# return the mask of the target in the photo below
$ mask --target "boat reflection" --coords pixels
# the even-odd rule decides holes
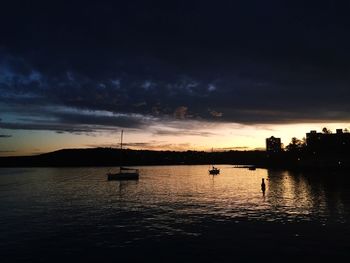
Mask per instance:
[[[257,168],[253,173],[247,169],[236,169],[229,165],[219,165],[221,176],[208,175],[207,165],[187,166],[163,166],[139,167],[142,177],[137,181],[117,181],[108,183],[101,175],[109,168],[72,168],[60,169],[50,168],[32,169],[27,175],[11,173],[10,177],[2,176],[3,183],[14,180],[18,182],[6,191],[10,193],[12,206],[20,207],[26,212],[25,203],[39,208],[50,207],[50,209],[78,211],[83,208],[98,209],[113,207],[128,210],[135,209],[141,213],[147,214],[151,211],[166,225],[169,219],[176,220],[193,220],[207,217],[233,219],[243,218],[248,219],[272,221],[307,220],[319,220],[324,221],[330,218],[340,221],[346,220],[349,216],[350,199],[349,195],[350,184],[346,177],[339,175],[323,176],[307,173],[298,173],[287,171],[266,170]],[[265,181],[265,194],[262,193],[261,183],[263,177]],[[108,214],[112,211],[104,210],[102,212]],[[141,216],[146,222],[148,217]]]
[[[272,253],[280,255],[289,255],[297,247],[301,249],[297,259],[309,253],[312,260],[319,251],[332,251],[338,254],[340,244],[344,244],[341,251],[345,256],[348,251],[350,208],[350,181],[346,175],[332,174],[325,175],[261,169],[257,168],[254,172],[247,169],[236,169],[229,165],[217,165],[221,172],[220,176],[208,175],[208,169],[206,165],[196,166],[164,166],[138,167],[142,175],[138,181],[118,181],[108,182],[104,176],[109,168],[60,168],[6,169],[0,170],[0,202],[1,206],[0,229],[2,234],[0,240],[4,250],[9,251],[15,247],[24,247],[33,260],[42,254],[42,248],[54,248],[50,253],[57,256],[57,246],[62,254],[72,252],[72,247],[77,248],[78,261],[88,251],[97,251],[96,258],[100,260],[101,250],[92,249],[98,244],[104,248],[110,248],[111,255],[118,255],[116,249],[129,247],[125,255],[128,260],[131,252],[143,249],[140,254],[143,259],[145,252],[153,254],[154,248],[164,251],[165,259],[169,256],[168,242],[172,237],[174,241],[172,248],[185,244],[190,250],[211,251],[214,244],[221,249],[210,262],[217,261],[217,254],[233,251],[235,255],[225,254],[225,258],[234,258],[241,251],[242,258],[246,259],[247,253],[261,248],[259,255],[277,247]],[[265,181],[265,196],[261,190],[262,177]],[[207,257],[205,253],[200,261],[206,262]],[[189,258],[185,258],[176,261],[185,261]],[[194,261],[199,258],[196,253]]]

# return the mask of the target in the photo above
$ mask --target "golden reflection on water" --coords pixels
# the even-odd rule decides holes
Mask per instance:
[[[139,190],[143,199],[142,204],[161,207],[170,212],[196,215],[201,214],[218,215],[226,217],[246,217],[254,219],[283,220],[287,218],[297,218],[308,220],[315,216],[326,217],[328,213],[328,205],[322,184],[312,183],[304,176],[285,171],[269,171],[265,169],[258,169],[254,171],[234,168],[230,165],[219,166],[222,172],[218,175],[208,175],[208,166],[183,166],[149,167],[141,168],[141,178],[138,184]],[[266,180],[266,191],[264,196],[261,190],[261,178]],[[339,197],[336,201],[338,208],[343,206]],[[338,213],[343,214],[344,210],[338,209]]]
[[[90,250],[97,253],[96,261],[101,261],[101,248],[107,248],[120,259],[120,250],[129,247],[126,259],[130,259],[130,254],[141,249],[141,261],[149,251],[152,257],[163,248],[166,261],[174,250],[183,245],[187,249],[184,253],[186,257],[175,261],[186,261],[188,250],[199,252],[192,261],[207,260],[207,255],[202,251],[212,251],[213,261],[224,261],[228,258],[233,259],[240,252],[246,260],[260,248],[258,255],[265,255],[268,260],[271,255],[277,255],[279,259],[299,251],[298,257],[310,253],[312,260],[321,250],[329,250],[338,253],[339,247],[345,256],[348,249],[348,224],[338,224],[348,222],[350,203],[349,180],[345,180],[346,176],[339,177],[331,175],[323,177],[314,174],[279,171],[237,169],[230,165],[220,165],[221,174],[214,176],[208,174],[208,166],[158,166],[140,167],[140,179],[136,181],[107,181],[106,174],[111,168],[32,168],[0,169],[0,243],[4,251],[23,246],[29,252],[34,252],[32,261],[43,256],[43,252],[51,246],[53,257],[74,250],[79,254],[77,261]],[[264,195],[261,189],[261,178],[266,180],[266,191]],[[154,241],[163,245],[154,247]],[[173,238],[174,242],[168,243]]]
[[[287,214],[293,214],[301,216],[306,216],[312,213],[317,209],[324,209],[325,205],[325,197],[322,189],[318,189],[317,194],[313,194],[311,185],[310,184],[305,177],[299,176],[286,171],[282,172],[270,171],[268,173],[268,183],[269,187],[268,196],[271,207],[272,208],[277,211],[281,211]]]
[[[93,211],[97,209],[102,213],[111,214],[122,211],[133,212],[140,212],[145,214],[143,220],[178,220],[182,216],[186,216],[186,220],[195,220],[209,216],[219,218],[241,218],[271,221],[312,220],[316,218],[321,221],[332,216],[342,221],[346,221],[350,201],[337,185],[332,187],[328,183],[310,176],[286,171],[272,171],[264,169],[257,169],[253,171],[241,168],[235,168],[231,165],[217,165],[221,170],[219,175],[208,175],[208,166],[204,165],[191,166],[158,166],[140,167],[140,177],[139,181],[110,182],[106,180],[106,173],[111,168],[42,168],[22,170],[8,170],[8,177],[5,169],[0,173],[2,196],[4,200],[8,199],[25,207],[26,202],[29,206],[54,210],[72,210],[85,208]],[[261,178],[265,178],[266,186],[265,195],[261,190]]]

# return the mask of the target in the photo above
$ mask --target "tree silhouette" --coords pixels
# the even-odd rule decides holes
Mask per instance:
[[[326,127],[325,126],[322,130],[323,133],[326,134],[330,134],[333,132],[331,130]]]
[[[304,149],[306,145],[305,140],[305,138],[304,138],[301,140],[295,137],[293,137],[289,145],[287,145],[286,149],[288,150],[286,151],[293,152],[299,152]]]

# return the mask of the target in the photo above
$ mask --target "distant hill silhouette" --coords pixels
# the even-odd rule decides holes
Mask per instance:
[[[43,154],[32,156],[0,157],[0,167],[68,167],[91,166],[117,166],[162,165],[193,164],[232,164],[243,165],[250,164],[258,167],[271,168],[292,169],[296,170],[303,169],[350,169],[350,152],[343,153],[343,152],[326,151],[318,153],[311,151],[306,147],[299,149],[275,153],[271,153],[264,151],[233,151],[215,152],[193,151],[160,151],[138,150],[123,149],[122,155],[120,149],[106,148],[70,149],[65,149]]]
[[[237,151],[215,152],[193,151],[185,151],[181,152],[175,151],[161,151],[135,150],[125,149],[121,155],[121,149],[105,148],[89,148],[87,149],[65,149],[43,154],[32,156],[0,157],[0,167],[22,167],[26,166],[41,167],[52,166],[56,167],[93,166],[117,166],[122,165],[126,166],[137,165],[162,165],[185,164],[226,164],[230,163],[239,164],[263,164],[267,154],[263,151]]]

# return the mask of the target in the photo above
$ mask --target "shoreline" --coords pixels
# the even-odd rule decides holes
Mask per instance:
[[[90,148],[86,149],[65,149],[53,152],[32,156],[18,156],[0,157],[0,168],[21,167],[107,167],[132,166],[153,166],[176,165],[230,165],[248,169],[252,166],[259,168],[278,170],[307,171],[314,171],[318,172],[327,171],[346,171],[350,170],[350,156],[341,156],[330,153],[328,155],[314,156],[310,155],[306,152],[298,154],[294,154],[289,152],[282,152],[272,155],[265,151],[237,151],[215,152],[186,151],[182,152],[172,151],[160,151],[134,150],[126,149],[122,151],[118,149],[108,148]]]

